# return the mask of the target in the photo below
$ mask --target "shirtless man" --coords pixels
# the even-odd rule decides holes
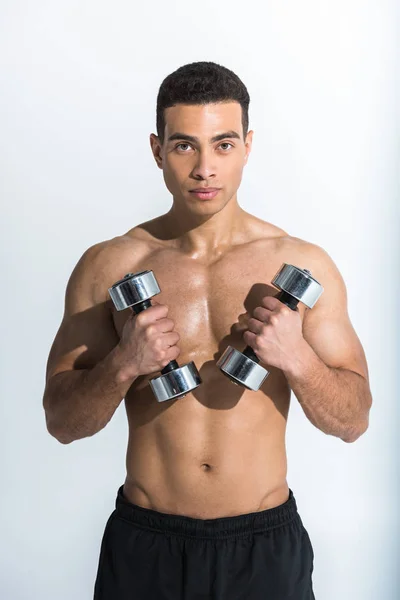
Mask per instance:
[[[174,201],[168,213],[134,227],[122,235],[90,247],[79,260],[67,284],[64,316],[50,351],[43,400],[48,431],[63,444],[94,435],[106,426],[124,398],[129,427],[125,482],[117,491],[116,504],[104,531],[95,586],[95,600],[190,600],[199,599],[232,600],[312,600],[313,549],[286,478],[285,432],[292,389],[310,423],[327,434],[352,443],[367,430],[371,398],[365,354],[348,316],[345,284],[332,259],[321,247],[289,235],[283,230],[244,211],[238,204],[237,193],[251,148],[253,131],[248,131],[249,96],[243,82],[231,71],[214,63],[195,63],[179,68],[162,82],[157,100],[157,135],[150,135],[151,149]],[[309,270],[325,290],[311,311],[300,303],[294,312],[274,297],[278,291],[269,283],[284,262]],[[127,273],[153,269],[161,290],[150,308],[136,316],[129,310],[116,312],[107,290]],[[228,344],[241,350],[249,343],[270,374],[257,393],[235,385],[215,365]],[[200,372],[203,384],[183,398],[157,403],[147,381],[175,358],[182,365],[193,360]],[[207,187],[220,188],[214,199],[204,199],[192,191]],[[133,207],[142,200],[133,198]]]

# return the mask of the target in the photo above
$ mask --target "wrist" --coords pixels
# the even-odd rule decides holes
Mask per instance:
[[[126,356],[124,352],[118,343],[111,352],[110,354],[114,372],[115,374],[115,379],[117,383],[123,385],[128,382],[132,382],[139,376],[139,372],[137,366],[133,360],[127,361]]]
[[[286,376],[295,379],[300,379],[308,376],[307,374],[312,366],[314,360],[318,358],[311,346],[302,338],[292,356],[290,361],[287,366],[283,371]]]

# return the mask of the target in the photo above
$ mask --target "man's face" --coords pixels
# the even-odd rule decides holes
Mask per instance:
[[[218,103],[203,105],[187,105],[181,104],[165,109],[165,134],[164,143],[161,147],[158,136],[151,134],[150,139],[152,150],[158,166],[162,169],[166,186],[173,196],[176,204],[180,205],[184,204],[190,211],[199,214],[213,214],[220,211],[236,194],[241,182],[243,169],[250,152],[253,132],[249,131],[244,141],[243,136],[241,105],[234,101],[227,103]],[[189,190],[205,187],[222,188],[213,199],[201,199]],[[216,141],[212,138],[225,134]],[[186,136],[196,137],[196,141]]]

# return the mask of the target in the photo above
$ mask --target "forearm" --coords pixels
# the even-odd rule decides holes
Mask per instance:
[[[372,401],[368,383],[361,375],[350,370],[329,367],[321,360],[308,343],[304,339],[304,344],[300,352],[296,353],[297,358],[289,368],[284,371],[289,384],[309,420],[324,433],[338,437],[347,442],[355,441],[368,427],[369,411]]]
[[[133,377],[127,380],[121,377],[119,355],[119,347],[117,346],[108,355],[93,368],[59,373],[51,378],[46,387],[43,400],[48,431],[62,443],[68,443],[86,437],[90,437],[105,427],[110,420],[132,384],[138,377]]]

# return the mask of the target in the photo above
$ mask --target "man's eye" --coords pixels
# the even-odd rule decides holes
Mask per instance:
[[[181,143],[176,146],[176,149],[182,148],[182,146],[190,147],[190,145],[186,143]],[[233,144],[226,142],[224,142],[220,144],[220,147],[225,146],[229,146],[233,147]],[[226,150],[229,148],[225,148]]]
[[[179,144],[175,147],[178,148],[184,146],[190,147],[189,144],[185,143],[180,143],[182,144]]]
[[[225,145],[226,147],[226,145],[234,147],[233,146],[231,143],[225,142],[221,144],[221,146]]]

